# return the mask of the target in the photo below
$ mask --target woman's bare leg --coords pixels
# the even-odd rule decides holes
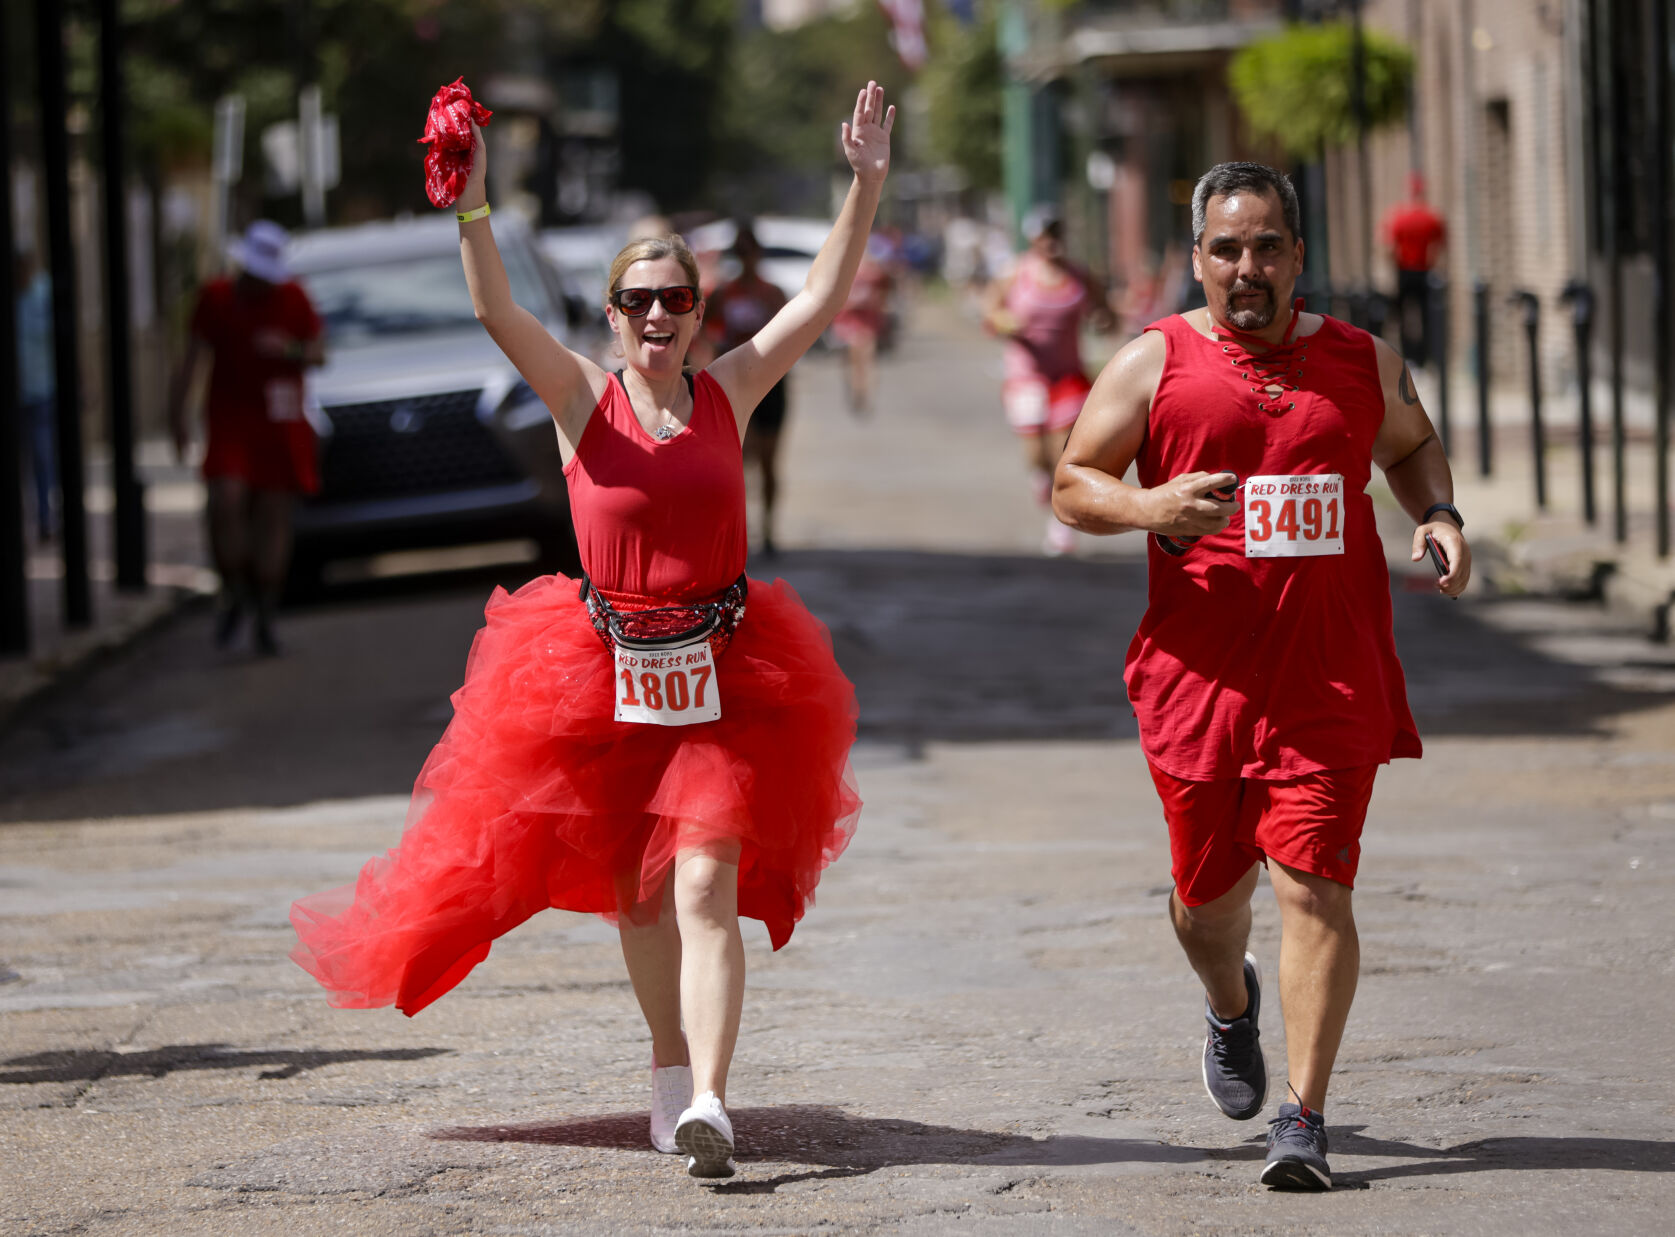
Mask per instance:
[[[654,1062],[661,1067],[689,1065],[688,1050],[681,1032],[680,984],[682,951],[674,901],[674,881],[672,872],[664,882],[659,915],[654,923],[634,924],[626,917],[619,919],[619,936],[632,987],[652,1036]]]
[[[735,845],[721,852],[714,848],[682,850],[676,857],[673,883],[676,915],[680,940],[680,1005],[687,1031],[695,1096],[710,1090],[723,1104],[729,1067],[737,1039],[742,1011],[746,964],[738,921],[738,849]]]

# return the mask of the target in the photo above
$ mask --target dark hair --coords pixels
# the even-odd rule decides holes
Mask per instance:
[[[1285,223],[1294,240],[1302,236],[1301,213],[1296,190],[1288,176],[1269,166],[1251,162],[1224,162],[1213,167],[1200,178],[1193,192],[1191,209],[1194,247],[1198,245],[1206,228],[1207,207],[1211,198],[1230,195],[1242,190],[1271,191],[1277,195],[1282,206]]]

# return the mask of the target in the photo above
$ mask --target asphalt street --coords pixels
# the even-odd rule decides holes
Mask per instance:
[[[1145,601],[1139,539],[1092,543],[1070,560],[1039,555],[1042,524],[997,407],[998,353],[952,312],[929,305],[884,363],[875,414],[850,417],[833,358],[811,357],[794,377],[780,556],[751,570],[789,579],[828,626],[862,702],[862,827],[784,951],[747,926],[750,989],[730,1094],[741,1170],[730,1182],[700,1185],[645,1143],[649,1047],[608,925],[551,911],[509,934],[458,990],[420,1015],[336,1010],[288,958],[290,901],[341,882],[398,839],[412,777],[443,726],[489,588],[519,581],[515,566],[341,586],[285,617],[280,660],[212,652],[207,614],[190,612],[0,732],[0,1232],[23,1234],[885,1233],[898,1234],[1629,1234],[1665,1232],[1675,1200],[1675,969],[1669,943],[1675,891],[1675,656],[1584,604],[1475,594],[1449,604],[1402,564],[1395,579],[1397,634],[1427,752],[1380,774],[1356,893],[1364,972],[1328,1110],[1336,1188],[1329,1195],[1277,1195],[1256,1184],[1264,1125],[1221,1118],[1199,1081],[1202,998],[1167,926],[1168,848],[1120,681],[1122,655]],[[1259,890],[1253,947],[1275,974],[1278,916]],[[1285,1060],[1276,993],[1265,1008],[1274,1115]]]

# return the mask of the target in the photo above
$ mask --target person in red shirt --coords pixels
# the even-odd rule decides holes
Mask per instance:
[[[1055,510],[1069,524],[1091,534],[1149,531],[1149,605],[1128,652],[1125,679],[1169,830],[1175,888],[1169,904],[1177,936],[1206,991],[1205,1084],[1220,1110],[1247,1120],[1263,1108],[1268,1080],[1258,1037],[1261,971],[1246,948],[1259,865],[1266,864],[1281,912],[1280,983],[1291,1093],[1271,1123],[1263,1182],[1286,1189],[1330,1186],[1322,1106],[1357,982],[1358,947],[1351,900],[1363,821],[1378,765],[1421,752],[1394,647],[1388,575],[1367,487],[1374,463],[1417,526],[1412,543],[1415,562],[1433,537],[1447,561],[1436,587],[1456,597],[1470,578],[1470,555],[1452,497],[1449,465],[1399,355],[1365,332],[1290,302],[1304,256],[1296,192],[1283,175],[1260,164],[1217,165],[1198,182],[1193,200],[1193,271],[1205,288],[1207,307],[1158,321],[1116,354],[1097,380],[1056,471]],[[1135,464],[1138,485],[1122,480]]]
[[[1424,180],[1417,172],[1409,177],[1409,201],[1392,208],[1384,220],[1383,229],[1386,245],[1397,271],[1397,313],[1400,326],[1403,356],[1411,363],[1425,365],[1429,363],[1429,281],[1446,241],[1445,221],[1424,201]]]
[[[733,251],[741,267],[736,277],[717,288],[707,299],[705,330],[718,356],[731,351],[756,334],[787,303],[784,291],[760,275],[761,246],[750,224],[741,221],[735,235]],[[763,397],[749,423],[743,446],[745,458],[756,462],[761,471],[763,512],[761,530],[762,552],[770,557],[775,551],[773,532],[778,487],[777,458],[787,407],[786,379],[781,379]]]
[[[228,250],[239,269],[237,277],[212,279],[200,290],[191,320],[188,346],[171,385],[170,416],[177,449],[184,458],[189,439],[187,396],[203,358],[212,361],[204,404],[207,438],[202,470],[208,490],[208,522],[212,554],[223,587],[215,631],[218,647],[229,645],[246,610],[253,607],[255,648],[265,656],[279,652],[271,623],[290,563],[292,514],[296,496],[319,489],[316,437],[304,414],[304,369],[324,363],[321,321],[305,291],[290,279],[283,254],[288,235],[275,223],[257,220]]]
[[[845,381],[849,407],[857,417],[870,414],[875,391],[876,357],[894,284],[890,243],[880,234],[870,239],[864,258],[856,274],[848,301],[831,326],[833,335],[846,349]]]
[[[761,919],[776,950],[789,940],[825,869],[845,850],[861,807],[849,761],[858,715],[853,688],[834,660],[830,635],[785,582],[748,579],[742,440],[761,401],[820,337],[846,302],[884,187],[895,115],[877,83],[868,83],[839,134],[854,180],[798,294],[746,340],[694,373],[686,363],[705,316],[697,261],[678,235],[633,240],[612,262],[605,305],[625,366],[614,375],[566,347],[513,299],[492,232],[480,134],[468,182],[456,205],[465,275],[479,320],[550,410],[562,456],[584,579],[544,576],[491,598],[447,729],[417,779],[410,822],[397,849],[366,864],[357,883],[295,903],[296,959],[346,1007],[396,1006],[411,1016],[445,994],[487,956],[493,941],[547,907],[602,914],[616,921],[628,974],[650,1035],[651,1146],[684,1155],[692,1177],[732,1176],[733,1131],[724,1101],[743,1005],[745,961],[739,918]]]

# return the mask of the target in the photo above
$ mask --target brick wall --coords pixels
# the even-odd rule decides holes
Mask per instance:
[[[1443,265],[1451,287],[1452,352],[1457,364],[1469,365],[1473,347],[1472,284],[1480,277],[1490,285],[1491,368],[1499,381],[1525,383],[1527,351],[1520,312],[1506,300],[1513,289],[1528,289],[1541,297],[1543,378],[1548,391],[1562,390],[1572,379],[1570,317],[1557,298],[1565,283],[1583,267],[1584,257],[1573,240],[1572,181],[1583,174],[1571,142],[1567,109],[1582,107],[1567,69],[1565,5],[1559,0],[1371,0],[1365,13],[1368,24],[1408,41],[1416,54],[1414,114],[1406,127],[1380,134],[1371,144],[1375,221],[1405,196],[1409,166],[1426,176],[1429,201],[1446,219],[1450,241]],[[1341,172],[1330,187],[1338,217],[1355,201],[1353,151],[1334,160]],[[1334,239],[1334,276],[1355,271],[1357,264]],[[1395,274],[1382,254],[1373,274],[1378,285],[1392,288]]]

